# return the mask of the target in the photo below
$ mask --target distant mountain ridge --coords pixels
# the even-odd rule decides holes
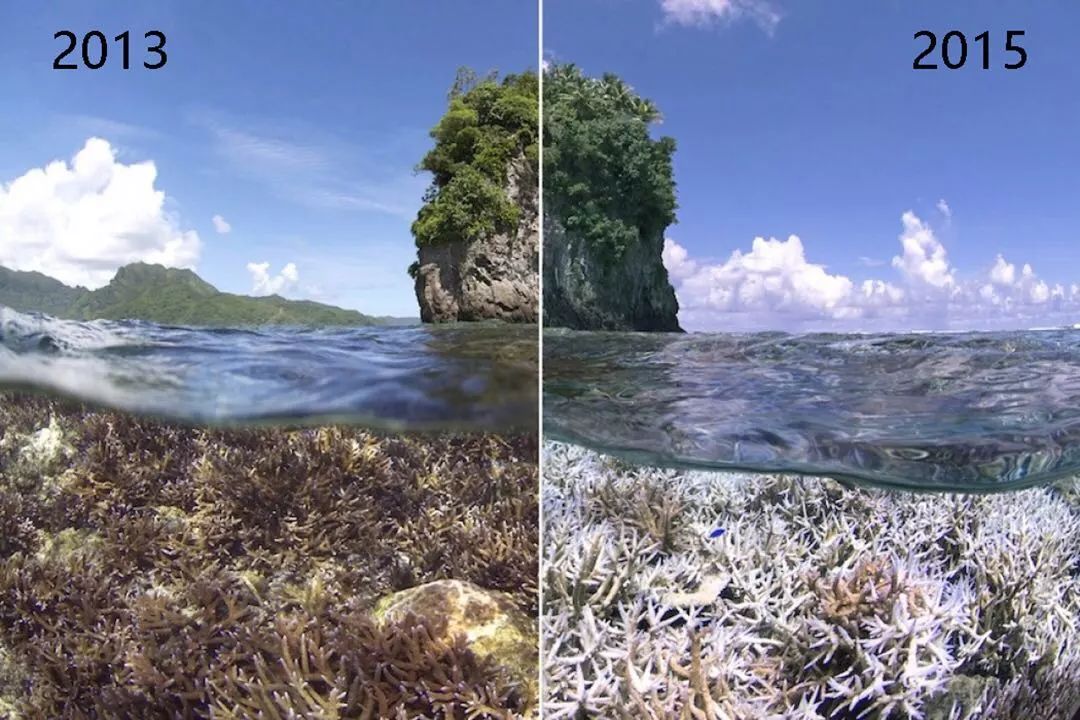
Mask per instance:
[[[407,319],[369,316],[356,311],[309,301],[289,300],[276,295],[255,297],[221,292],[190,270],[145,263],[133,263],[120,268],[107,286],[94,290],[68,286],[55,279],[38,272],[16,271],[0,266],[0,304],[21,312],[40,312],[60,318],[78,320],[107,319],[115,320],[134,319],[166,324],[201,326],[295,325],[302,326],[355,326],[403,324]]]

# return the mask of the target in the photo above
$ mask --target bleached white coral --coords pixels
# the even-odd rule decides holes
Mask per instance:
[[[676,718],[805,720],[815,718],[985,720],[1024,717],[1065,720],[1080,699],[1080,512],[1060,490],[1040,489],[991,496],[923,495],[852,489],[826,479],[671,471],[634,467],[574,446],[548,442],[544,452],[544,657],[546,717]]]

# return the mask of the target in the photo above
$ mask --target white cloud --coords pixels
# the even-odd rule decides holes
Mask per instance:
[[[910,210],[902,215],[903,232],[900,236],[903,254],[892,258],[892,265],[900,271],[902,275],[912,283],[939,290],[951,287],[955,282],[952,269],[950,268],[945,248],[936,238],[932,230]]]
[[[676,281],[681,281],[693,275],[697,267],[696,262],[689,260],[687,250],[671,239],[665,239],[662,254],[662,261],[669,274],[670,278]]]
[[[270,275],[270,262],[257,263],[249,262],[246,267],[252,277],[253,283],[252,294],[259,295],[281,294],[294,288],[299,280],[299,274],[296,265],[291,262],[286,264],[278,274],[273,276]]]
[[[1031,264],[1016,265],[999,254],[986,274],[960,281],[933,229],[910,211],[902,214],[901,252],[891,261],[897,279],[873,278],[856,282],[844,275],[830,273],[823,265],[808,260],[805,246],[796,235],[785,240],[755,238],[748,253],[737,250],[723,263],[711,264],[694,260],[686,249],[670,238],[665,240],[663,259],[680,301],[680,320],[690,329],[740,330],[859,330],[962,329],[1071,324],[1080,320],[1080,284],[1051,284],[1038,277]]]
[[[1013,284],[1015,280],[1015,265],[1007,262],[1000,253],[998,254],[994,265],[989,274],[992,282],[999,285],[1009,286]]]
[[[666,240],[663,256],[670,276],[680,284],[680,297],[690,310],[757,315],[776,313],[804,316],[845,316],[848,312],[846,304],[854,285],[846,276],[829,274],[824,266],[807,262],[800,237],[792,235],[785,241],[758,237],[753,240],[751,252],[747,253],[737,250],[722,264],[700,265],[689,259],[685,249],[670,239]]]
[[[728,22],[743,18],[749,18],[756,22],[762,29],[771,34],[781,19],[780,13],[766,0],[659,0],[666,19],[670,22],[686,26],[707,26],[719,22]]]
[[[69,163],[59,160],[29,171],[0,187],[0,265],[19,270],[39,271],[69,284],[96,288],[107,284],[119,266],[138,261],[163,264],[168,266],[194,268],[199,258],[201,245],[197,232],[181,230],[175,217],[165,211],[165,193],[154,187],[158,172],[152,161],[129,164],[118,162],[115,151],[107,140],[91,137]]]
[[[943,198],[938,200],[936,207],[940,213],[944,216],[946,220],[951,220],[952,216],[952,211],[949,205],[946,200]]]
[[[226,221],[224,217],[219,214],[217,214],[212,217],[212,222],[217,233],[220,234],[227,234],[231,232],[232,228],[231,224]]]
[[[1025,263],[1017,275],[1015,264],[1009,262],[999,253],[988,275],[990,282],[982,286],[978,292],[980,298],[996,307],[1004,307],[1008,309],[1034,305],[1039,306],[1055,300],[1064,301],[1071,299],[1080,299],[1074,285],[1071,292],[1066,292],[1065,288],[1059,284],[1052,286],[1038,277],[1030,264]]]

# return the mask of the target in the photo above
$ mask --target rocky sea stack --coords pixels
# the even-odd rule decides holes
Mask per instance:
[[[678,331],[678,303],[661,258],[665,229],[674,222],[676,209],[672,164],[675,141],[669,138],[652,139],[648,127],[660,118],[657,108],[612,74],[588,79],[573,65],[555,66],[545,76],[545,146],[544,324],[579,329]]]
[[[535,74],[509,75],[499,83],[493,75],[481,80],[467,69],[460,72],[450,95],[450,109],[431,133],[436,144],[419,166],[433,174],[433,181],[412,229],[418,248],[418,259],[410,268],[423,322],[498,320],[533,323],[538,319],[539,234],[538,197],[538,81]]]

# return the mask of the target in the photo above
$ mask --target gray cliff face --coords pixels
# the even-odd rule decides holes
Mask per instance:
[[[568,235],[557,220],[549,216],[545,220],[544,245],[544,325],[593,330],[681,331],[677,318],[678,302],[662,261],[663,237],[648,238],[626,250],[617,262],[612,263],[598,256],[583,239]]]
[[[534,323],[538,320],[539,232],[538,201],[535,181],[523,177],[529,171],[523,161],[510,168],[507,192],[512,201],[522,208],[522,217],[515,234],[502,234],[469,243],[442,243],[419,248],[415,289],[422,321],[434,323],[496,319],[513,322]]]

